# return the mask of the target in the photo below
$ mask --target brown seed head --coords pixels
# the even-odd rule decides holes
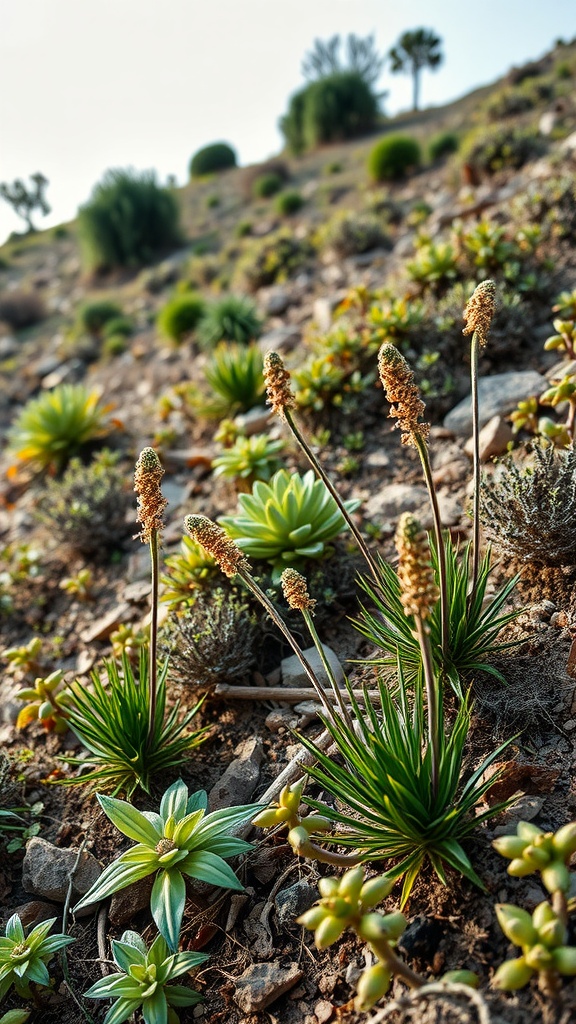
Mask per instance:
[[[134,478],[134,490],[137,494],[137,522],[142,524],[142,531],[138,535],[143,543],[149,543],[153,532],[159,533],[163,527],[162,515],[168,503],[162,494],[160,484],[164,471],[156,452],[152,447],[147,447],[142,450],[136,464]]]
[[[398,419],[396,426],[402,431],[402,443],[415,447],[418,438],[424,441],[428,438],[430,427],[427,422],[418,422],[425,409],[425,405],[420,396],[420,391],[414,381],[414,375],[404,357],[394,345],[386,343],[381,346],[378,357],[379,374],[387,399],[391,406],[389,416]]]
[[[406,615],[417,615],[423,620],[429,617],[438,600],[439,594],[432,567],[428,538],[417,519],[410,513],[405,513],[400,517],[395,537],[396,546],[399,554],[399,563],[397,572],[401,587],[401,599]]]
[[[264,366],[264,376],[267,394],[267,404],[271,406],[274,412],[284,419],[286,409],[295,408],[295,401],[290,385],[291,375],[286,369],[280,356],[274,352],[270,352],[265,355]]]
[[[307,582],[304,576],[292,568],[286,568],[281,575],[281,583],[284,597],[290,607],[296,610],[313,612],[316,601],[310,598],[307,588]]]
[[[184,518],[184,527],[191,537],[206,549],[212,555],[219,567],[229,578],[242,571],[250,572],[250,564],[236,545],[227,535],[224,529],[206,517],[199,515],[190,515]]]
[[[496,286],[493,280],[489,279],[480,283],[476,288],[466,306],[463,316],[466,325],[462,332],[464,335],[477,334],[481,349],[486,345],[488,334],[495,311],[496,303]]]

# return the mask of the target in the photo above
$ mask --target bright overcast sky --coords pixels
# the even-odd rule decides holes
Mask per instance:
[[[301,59],[316,37],[326,39],[335,33],[375,34],[378,49],[386,52],[406,28],[431,27],[444,39],[445,62],[438,71],[423,73],[421,97],[424,105],[445,102],[506,72],[511,66],[542,55],[559,37],[569,40],[576,35],[576,3],[572,0],[485,0],[475,5],[453,0],[235,0],[3,0],[0,27],[0,182],[41,171],[50,181],[48,197],[54,213],[42,225],[72,218],[104,171],[111,167],[156,168],[163,181],[171,173],[183,184],[190,155],[205,143],[222,139],[233,144],[243,164],[261,160],[282,148],[277,121],[286,108],[288,95],[302,85]],[[391,114],[410,105],[410,78],[383,72],[380,86],[390,92],[386,107]],[[23,224],[0,199],[0,239]]]

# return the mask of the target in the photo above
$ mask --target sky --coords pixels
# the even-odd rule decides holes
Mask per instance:
[[[421,98],[423,106],[444,103],[547,51],[559,37],[569,41],[576,36],[576,3],[572,0],[488,0],[476,5],[455,0],[253,0],[4,0],[0,16],[0,182],[41,172],[50,180],[47,197],[53,213],[37,222],[42,227],[72,219],[108,167],[155,168],[162,183],[172,174],[180,185],[186,181],[189,158],[200,146],[224,139],[235,147],[241,164],[257,162],[279,152],[283,144],[277,121],[287,108],[288,96],[304,84],[300,69],[303,56],[317,38],[326,39],[335,34],[374,35],[378,49],[385,53],[405,30],[422,26],[434,29],[443,38],[445,61],[436,72],[422,72]],[[411,77],[391,74],[385,69],[378,86],[389,91],[384,111],[394,114],[411,106]],[[23,223],[0,198],[0,242],[12,230],[22,230]]]

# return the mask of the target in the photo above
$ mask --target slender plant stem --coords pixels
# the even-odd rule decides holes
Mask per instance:
[[[561,890],[555,890],[552,895],[552,899],[551,900],[553,909],[565,926],[568,926],[568,908],[566,896]]]
[[[324,690],[313,670],[287,625],[272,604],[266,595],[247,571],[240,569],[237,573],[249,589],[260,602],[279,629],[291,647],[305,671],[330,718],[334,720],[334,710],[328,699]]]
[[[320,657],[333,692],[343,717],[349,728],[354,728],[351,717],[342,695],[341,689],[338,684],[331,666],[325,652],[323,645],[320,640],[316,631],[310,611],[305,609],[302,613],[312,639]]]
[[[147,742],[148,748],[152,747],[154,742],[157,699],[157,645],[159,590],[159,554],[158,531],[152,530],[150,537],[151,575],[151,606],[150,629],[149,660],[149,707],[148,738]]]
[[[339,509],[355,539],[359,549],[364,558],[373,577],[380,588],[381,583],[377,563],[370,552],[360,531],[354,522],[341,497],[297,426],[289,409],[285,409],[284,413],[286,421],[299,445],[303,450],[313,469],[318,475],[337,504]]]
[[[358,855],[350,854],[342,854],[326,850],[312,841],[305,842],[295,851],[300,856],[313,860],[335,866],[348,867],[353,867],[358,865],[361,861]]]
[[[433,798],[437,796],[440,753],[439,748],[439,734],[440,724],[438,690],[438,686],[434,671],[429,637],[421,617],[417,615],[415,621],[422,657],[427,704],[428,730],[429,742],[431,753],[431,772],[432,792]]]
[[[468,597],[469,604],[473,601],[477,585],[479,570],[480,536],[480,466],[479,443],[479,412],[478,389],[478,365],[479,343],[478,332],[474,330],[471,341],[471,390],[473,433],[473,531],[471,588]]]
[[[438,570],[440,597],[441,627],[441,644],[444,661],[448,661],[450,640],[449,627],[449,611],[448,604],[446,556],[442,531],[442,525],[436,492],[434,487],[428,450],[425,440],[416,432],[413,436],[420,458],[431,505],[436,543],[438,563]]]
[[[370,945],[378,957],[394,975],[403,979],[411,989],[419,988],[425,984],[425,979],[412,970],[407,964],[398,957],[388,943],[384,939],[377,941],[370,941]]]

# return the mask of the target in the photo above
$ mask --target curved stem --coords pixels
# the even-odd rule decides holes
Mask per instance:
[[[353,728],[352,720],[331,666],[325,652],[314,625],[311,614],[307,609],[302,611],[303,616],[315,646],[317,650],[341,712],[344,719],[349,727]]]
[[[284,413],[286,421],[297,442],[304,452],[313,469],[323,482],[336,503],[350,530],[354,537],[360,551],[363,556],[376,583],[380,586],[380,578],[376,562],[369,550],[359,529],[353,521],[340,496],[333,484],[296,425],[289,409],[285,409]]]
[[[340,854],[335,852],[331,852],[322,848],[312,841],[308,841],[297,848],[295,852],[299,855],[311,860],[314,860],[334,866],[353,867],[361,863],[359,856],[351,854]]]
[[[148,732],[148,747],[152,746],[154,742],[155,723],[157,700],[157,643],[158,621],[159,589],[159,554],[158,531],[153,529],[150,536],[151,578],[151,606],[150,629],[149,660],[149,709]]]
[[[415,621],[422,657],[427,703],[428,729],[429,742],[431,753],[431,772],[432,794],[435,799],[437,794],[440,756],[440,737],[439,733],[440,725],[439,705],[437,683],[434,671],[429,637],[427,633],[423,622],[420,616],[415,616]]]
[[[474,331],[471,342],[471,390],[473,433],[473,531],[471,588],[468,597],[470,603],[473,599],[476,591],[479,569],[480,537],[480,466],[479,443],[479,413],[478,390],[478,364],[479,342],[478,333]]]
[[[249,573],[244,570],[239,570],[238,574],[250,590],[259,601],[282,633],[294,652],[312,684],[330,718],[334,719],[334,709],[328,700],[325,692],[309,663],[288,627],[271,602]]]
[[[426,983],[426,979],[415,972],[403,961],[398,957],[391,947],[385,940],[375,941],[370,940],[370,946],[378,957],[394,975],[403,979],[410,988],[419,988]]]
[[[420,457],[432,511],[437,551],[440,598],[441,626],[441,642],[442,652],[445,662],[448,660],[450,642],[447,585],[446,556],[442,531],[442,525],[436,492],[434,487],[428,449],[426,443],[419,434],[413,433],[413,438]]]

